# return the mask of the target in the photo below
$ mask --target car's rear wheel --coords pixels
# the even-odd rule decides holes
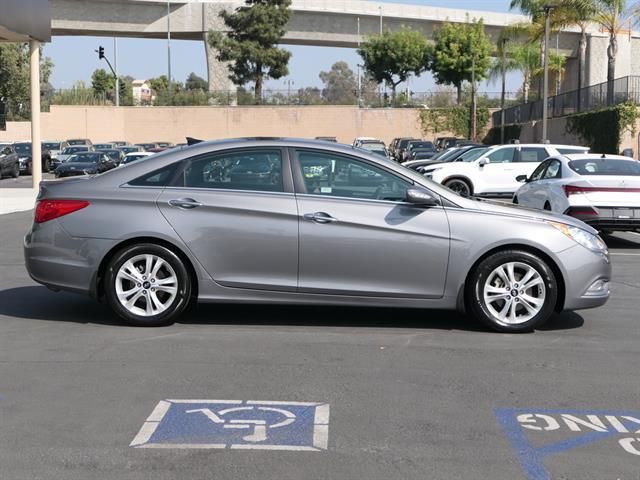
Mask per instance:
[[[171,324],[187,308],[191,294],[191,281],[187,270],[181,259],[172,251],[160,245],[146,243],[127,247],[115,254],[108,264],[104,281],[106,298],[111,308],[128,323],[137,326],[162,326]]]
[[[507,250],[490,255],[479,264],[470,275],[467,286],[467,306],[480,321],[497,331],[513,333],[528,332],[545,323],[553,313],[556,304],[558,292],[557,281],[553,272],[545,261],[529,252],[518,250]]]
[[[472,188],[470,184],[466,181],[462,179],[456,179],[447,180],[444,185],[454,192],[464,197],[468,197],[472,195]]]

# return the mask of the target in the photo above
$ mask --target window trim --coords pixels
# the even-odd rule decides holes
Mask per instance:
[[[293,177],[296,196],[318,198],[337,199],[355,201],[372,202],[390,204],[396,205],[409,204],[403,201],[398,201],[339,196],[335,195],[324,195],[307,192],[301,167],[298,152],[308,152],[320,154],[327,154],[333,156],[344,158],[346,160],[353,160],[361,162],[384,171],[389,174],[394,176],[415,187],[416,185],[413,180],[391,169],[363,157],[345,154],[341,152],[337,152],[330,150],[323,150],[314,148],[298,147],[290,147],[290,157],[293,170]],[[439,198],[441,196],[421,185],[417,188],[422,188],[432,193]]]
[[[228,149],[216,150],[189,157],[181,160],[174,176],[165,188],[187,190],[211,191],[222,192],[245,192],[275,194],[294,193],[294,188],[288,149],[281,146],[262,146],[258,147],[243,147]],[[194,187],[190,187],[183,185],[176,185],[177,180],[181,177],[186,169],[194,162],[209,157],[213,158],[225,155],[233,155],[245,152],[264,151],[266,150],[280,152],[282,164],[282,191],[254,190],[224,188]]]
[[[538,170],[537,169],[544,166],[540,178],[536,180],[530,180],[530,183],[537,182],[541,181],[543,178],[546,172],[550,159],[547,159],[540,163],[536,168],[533,173],[532,173],[530,178],[533,178],[534,173]],[[526,163],[528,162],[524,162],[522,163]]]
[[[544,161],[548,162],[548,164],[544,171],[543,176],[540,180],[555,180],[561,178],[563,178],[562,174],[563,168],[563,164],[559,159],[555,158],[551,158],[547,160]],[[555,176],[553,177],[547,178],[546,175],[549,168],[553,162],[557,162],[559,164],[559,168]]]

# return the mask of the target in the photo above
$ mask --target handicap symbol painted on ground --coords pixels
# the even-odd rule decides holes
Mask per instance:
[[[544,466],[544,458],[597,442],[605,442],[612,448],[620,448],[625,452],[640,458],[640,412],[590,410],[518,409],[496,409],[495,413],[499,423],[509,439],[521,465],[530,480],[551,480],[552,476]]]
[[[139,448],[205,448],[256,449],[313,451],[326,450],[328,442],[329,405],[325,403],[223,400],[202,400],[170,399],[159,402],[129,446]]]

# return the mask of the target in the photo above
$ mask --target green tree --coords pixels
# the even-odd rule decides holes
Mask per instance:
[[[476,80],[486,79],[491,63],[492,46],[485,32],[482,19],[478,21],[474,20],[463,24],[446,23],[434,33],[434,46],[428,62],[428,69],[432,71],[437,84],[453,85],[457,90],[458,103],[461,99],[463,82],[471,80],[474,71]]]
[[[307,87],[305,88],[300,88],[297,93],[298,103],[302,105],[319,105],[324,103],[324,99],[322,93],[320,89],[316,87]]]
[[[342,61],[338,61],[332,65],[330,71],[326,72],[324,71],[320,72],[319,77],[324,84],[324,88],[322,91],[322,97],[330,104],[346,105],[347,104],[354,104],[356,100],[357,86],[357,80],[355,75],[346,62]]]
[[[168,89],[168,79],[166,75],[162,75],[156,78],[152,78],[147,81],[150,87],[156,94],[160,94],[166,92]]]
[[[92,88],[95,94],[100,95],[104,95],[108,98],[113,98],[115,84],[115,80],[112,74],[108,73],[105,69],[96,69],[92,75]]]
[[[185,82],[185,90],[197,90],[208,91],[208,84],[206,80],[193,72],[191,72],[187,78]]]
[[[365,72],[378,83],[385,82],[392,90],[392,98],[395,103],[396,89],[399,84],[407,80],[411,74],[420,75],[425,69],[430,50],[424,36],[419,32],[404,27],[402,30],[394,32],[387,30],[381,35],[369,37],[357,51],[363,60]]]
[[[6,112],[10,118],[27,118],[29,113],[30,89],[30,73],[29,50],[28,44],[12,43],[0,43],[0,102],[6,105]],[[40,55],[40,67],[41,87],[47,88],[53,67],[51,59]]]
[[[120,106],[131,106],[134,104],[133,97],[133,88],[132,83],[134,78],[130,76],[119,76],[120,94]]]
[[[285,32],[285,27],[291,16],[291,0],[246,0],[246,4],[232,13],[224,11],[220,14],[229,31],[227,33],[210,31],[208,39],[210,45],[219,51],[218,60],[224,62],[230,62],[231,73],[229,77],[235,85],[242,86],[249,82],[255,82],[254,94],[256,102],[261,102],[264,79],[278,79],[288,74],[288,63],[292,53],[277,47]]]

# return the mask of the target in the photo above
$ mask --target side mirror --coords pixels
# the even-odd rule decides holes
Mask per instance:
[[[520,175],[516,177],[516,181],[520,183],[526,183],[528,182],[528,178],[527,175]]]
[[[490,163],[489,159],[485,158],[483,158],[479,160],[478,163],[479,166],[482,167]]]
[[[440,205],[438,199],[429,192],[423,189],[417,188],[410,188],[406,190],[405,198],[405,202],[413,204],[417,206],[428,207]]]

